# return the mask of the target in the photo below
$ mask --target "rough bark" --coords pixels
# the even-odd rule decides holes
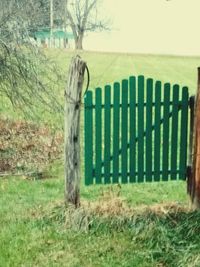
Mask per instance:
[[[84,78],[84,73],[86,64],[79,56],[75,56],[72,60],[69,70],[68,81],[65,91],[65,204],[72,204],[76,207],[80,206],[80,110],[81,96]]]
[[[83,34],[79,34],[77,38],[75,40],[75,49],[78,50],[83,50]]]
[[[198,85],[196,97],[195,109],[194,128],[194,139],[193,156],[193,160],[191,178],[191,185],[190,194],[193,208],[200,209],[200,68],[198,68]]]

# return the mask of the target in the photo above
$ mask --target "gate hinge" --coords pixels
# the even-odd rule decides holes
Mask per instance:
[[[192,167],[191,166],[187,166],[186,175],[187,178],[190,178],[191,176],[192,171]]]
[[[194,109],[195,100],[195,96],[194,95],[190,97],[189,100],[189,105],[190,109]]]

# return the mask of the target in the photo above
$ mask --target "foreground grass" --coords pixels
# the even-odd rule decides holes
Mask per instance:
[[[181,207],[187,206],[186,187],[185,182],[174,182],[132,185],[114,186],[96,186],[86,187],[82,184],[81,189],[83,206],[87,203],[87,208],[79,210],[75,213],[66,211],[63,204],[63,193],[64,183],[62,177],[62,166],[56,163],[49,171],[51,178],[43,180],[31,180],[11,177],[0,180],[0,266],[67,266],[72,267],[87,266],[114,266],[139,266],[143,267],[168,266],[200,266],[200,238],[199,234],[200,228],[199,224],[200,214]],[[144,205],[156,204],[160,207],[159,212],[144,209]],[[162,210],[162,205],[171,205],[179,208]],[[97,207],[94,213],[90,213],[90,208],[92,204]],[[106,208],[101,208],[105,202]],[[133,211],[136,207],[137,212]],[[82,224],[85,219],[86,223]]]

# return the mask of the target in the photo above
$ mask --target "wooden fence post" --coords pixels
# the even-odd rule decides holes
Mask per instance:
[[[194,131],[193,154],[193,158],[191,175],[190,180],[191,178],[189,192],[191,199],[193,208],[200,209],[200,66],[198,69],[198,84],[196,98],[195,102],[194,119]]]
[[[86,64],[78,55],[72,59],[71,64],[69,68],[68,80],[67,85],[65,91],[65,153],[64,151],[65,159],[64,167],[65,171],[65,204],[72,204],[76,207],[80,206],[80,109],[82,90],[84,78],[84,73]]]

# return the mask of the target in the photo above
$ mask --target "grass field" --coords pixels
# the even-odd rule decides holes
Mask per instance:
[[[169,82],[173,84],[178,84],[181,86],[188,86],[191,95],[196,93],[197,83],[197,67],[200,66],[200,57],[187,57],[173,56],[128,54],[110,53],[83,52],[78,52],[78,54],[87,62],[90,74],[90,88],[93,89],[99,86],[102,87],[107,84],[111,84],[115,81],[120,81],[124,78],[127,78],[132,75],[136,76],[141,74],[147,77],[159,80],[163,82]],[[64,102],[63,94],[66,82],[67,81],[68,69],[71,59],[77,52],[64,50],[47,50],[46,53],[50,60],[57,63],[58,69],[64,78],[57,84],[55,84],[55,91],[60,102]],[[0,112],[6,117],[15,117],[13,118],[23,117],[20,111],[13,111],[11,105],[5,99],[1,99],[1,103]],[[54,124],[55,125],[58,120],[57,116],[50,115],[46,113],[41,113],[39,108],[37,120],[40,118],[50,124]],[[59,125],[63,121],[59,119]],[[86,87],[86,80],[85,85]]]
[[[14,177],[0,178],[0,266],[4,267],[27,266],[107,267],[200,267],[200,213],[189,209],[186,191],[186,183],[179,181],[175,182],[113,186],[84,186],[83,173],[82,174],[81,192],[82,208],[76,211],[64,208],[63,201],[64,195],[63,166],[62,160],[58,160],[46,168],[45,180],[29,179],[25,177]],[[97,53],[84,52],[80,55],[86,60],[90,71],[91,81],[90,87],[94,88],[133,75],[143,75],[161,80],[189,86],[191,95],[195,93],[197,68],[200,63],[200,57],[186,57]],[[66,73],[73,52],[54,50],[56,51],[47,51],[49,57],[57,62],[62,73]],[[2,115],[13,118],[17,118],[18,114],[11,111],[9,105],[5,101],[2,105]],[[59,81],[58,96],[62,100],[65,81]],[[45,122],[54,124],[53,115],[48,115]]]
[[[114,82],[115,81],[121,81],[121,79],[126,78],[132,75],[136,76],[141,74],[148,77],[160,80],[163,82],[169,82],[183,86],[188,86],[190,89],[190,93],[193,94],[196,92],[197,82],[197,67],[200,66],[200,57],[187,57],[173,56],[133,54],[104,53],[86,52],[80,52],[79,54],[87,63],[90,73],[91,78],[90,87],[93,88]],[[69,63],[72,56],[78,53],[73,52],[63,51],[57,50],[53,52],[48,51],[48,55],[57,62],[64,72],[67,73]]]

